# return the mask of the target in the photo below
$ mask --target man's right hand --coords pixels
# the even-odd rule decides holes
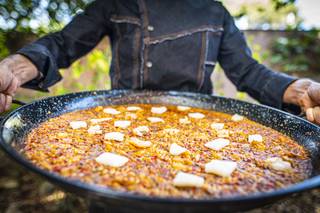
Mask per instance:
[[[0,62],[0,113],[1,113],[9,109],[11,105],[13,97],[15,94],[17,89],[23,84],[37,77],[38,75],[38,71],[35,65],[28,59],[22,55],[16,54],[6,58]]]

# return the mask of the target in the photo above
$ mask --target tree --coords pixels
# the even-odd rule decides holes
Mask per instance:
[[[93,0],[9,0],[0,0],[0,60],[9,54],[14,52],[26,43],[31,41],[44,34],[61,29],[71,18],[75,14],[81,12],[86,5]]]
[[[5,0],[0,0],[0,11],[2,22],[5,23],[3,28],[7,30],[24,31],[31,31],[35,33],[40,33],[43,31],[48,31],[53,30],[56,28],[60,28],[65,22],[69,20],[71,16],[81,11],[85,6],[87,4],[93,0],[13,0],[9,1]],[[47,26],[43,25],[47,22]]]

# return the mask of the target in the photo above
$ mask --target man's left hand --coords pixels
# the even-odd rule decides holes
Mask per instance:
[[[300,106],[302,111],[306,113],[306,116],[309,121],[318,124],[320,124],[320,83],[315,82],[308,79],[299,79],[291,84],[287,89],[284,94],[283,99],[284,103],[290,104],[294,104]]]

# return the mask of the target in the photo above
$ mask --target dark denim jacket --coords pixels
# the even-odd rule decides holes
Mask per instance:
[[[292,82],[294,78],[270,70],[253,59],[244,37],[235,25],[233,19],[221,3],[211,0],[98,0],[91,4],[83,13],[76,16],[62,31],[48,35],[18,51],[32,60],[43,75],[42,79],[29,82],[26,87],[45,90],[61,79],[58,69],[67,67],[77,59],[92,50],[103,37],[107,35],[111,38],[113,58],[110,72],[112,83],[112,88],[117,89],[127,88],[132,89],[176,90],[197,92],[210,94],[212,90],[210,76],[217,62],[219,62],[230,80],[236,85],[238,90],[247,92],[261,103],[281,108],[283,94],[288,85]]]

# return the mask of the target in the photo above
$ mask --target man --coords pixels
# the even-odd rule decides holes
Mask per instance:
[[[18,87],[22,86],[45,91],[61,79],[58,69],[67,67],[73,62],[93,49],[104,36],[108,35],[111,39],[113,58],[111,68],[112,89],[126,88],[131,89],[176,90],[205,93],[210,94],[212,90],[210,76],[216,63],[219,62],[230,80],[237,86],[238,90],[246,92],[262,103],[281,109],[300,107],[302,111],[306,112],[308,120],[320,124],[320,84],[306,79],[298,79],[272,71],[254,60],[242,34],[235,25],[232,17],[221,3],[210,0],[195,1],[191,0],[178,1],[166,0],[99,0],[92,3],[83,13],[76,16],[62,31],[48,35],[31,44],[27,45],[15,54],[3,60],[0,64],[0,112],[9,109],[13,97]]]

